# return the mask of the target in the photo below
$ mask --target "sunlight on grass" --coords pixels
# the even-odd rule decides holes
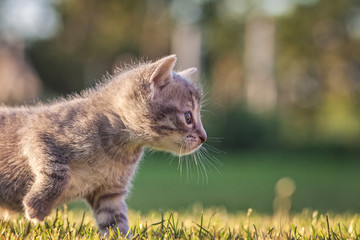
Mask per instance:
[[[316,211],[305,210],[301,213],[288,217],[276,217],[258,214],[250,209],[247,213],[229,213],[223,208],[213,208],[203,209],[198,205],[194,205],[192,210],[181,212],[167,212],[163,213],[156,211],[150,212],[145,215],[130,210],[129,215],[133,239],[355,239],[360,237],[360,214],[330,214],[326,215],[320,214]],[[65,209],[56,211],[41,224],[36,225],[25,220],[23,216],[16,216],[10,220],[0,220],[0,239],[101,239],[90,212],[81,212],[67,211],[66,206]],[[117,235],[116,231],[110,231],[110,239],[115,239]]]

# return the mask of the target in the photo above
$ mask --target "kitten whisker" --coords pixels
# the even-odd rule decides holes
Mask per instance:
[[[189,168],[188,157],[186,154],[185,159],[186,166],[187,172],[187,181],[189,181]]]
[[[182,150],[185,144],[182,144],[180,148],[179,160],[180,170],[180,182],[182,178],[182,156],[183,158],[182,154]],[[185,150],[186,152],[186,149]]]
[[[204,92],[203,90],[202,97],[200,104],[200,111],[210,102],[210,98],[208,97],[209,93],[209,91]]]
[[[225,152],[216,148],[217,147],[212,146],[208,144],[204,143],[203,146],[206,150],[217,154],[224,154]]]
[[[201,111],[203,107],[207,106],[207,103],[208,105],[210,101],[207,99],[206,100],[202,100],[201,103]]]
[[[172,154],[171,153],[170,158],[169,165],[171,165],[177,156]]]
[[[199,178],[200,176],[198,162],[196,157],[193,152],[191,155],[193,159],[193,164],[194,162],[195,167],[198,177],[197,184],[199,182]]]
[[[179,153],[178,158],[178,169],[179,171],[179,167],[181,160],[182,152],[183,144],[182,146],[181,144]]]
[[[213,139],[220,140],[224,140],[224,137],[209,137],[206,139]]]
[[[202,173],[203,183],[204,185],[206,179],[206,183],[208,183],[208,178],[207,169],[201,158],[198,154],[199,154],[199,152],[195,152],[195,155],[198,156],[199,164],[200,162],[200,168],[201,166],[200,170]],[[201,170],[202,168],[202,171]],[[205,178],[204,177],[205,175]]]
[[[193,162],[191,159],[191,156],[190,155],[186,155],[186,160],[189,165],[190,171],[189,173],[188,171],[188,178],[189,182],[190,180],[193,176],[192,167],[194,163]],[[188,142],[186,145],[187,149],[188,147]]]
[[[186,177],[188,182],[197,174],[197,182],[199,185],[201,178],[203,183],[209,183],[209,173],[213,173],[213,169],[221,175],[222,175],[217,166],[223,166],[223,163],[214,156],[211,152],[218,153],[222,152],[214,147],[207,144],[203,144],[199,149],[191,154],[184,155],[184,153],[189,152],[191,149],[190,143],[186,142],[180,146],[179,156],[172,155],[171,162],[177,157],[178,161],[178,165],[177,168],[180,172],[180,179],[182,179],[183,168],[186,168]],[[185,160],[185,167],[183,167],[183,163]]]
[[[203,158],[207,160],[207,164],[212,168],[209,169],[214,168],[221,176],[222,174],[219,170],[215,164],[217,164],[221,166],[223,166],[222,162],[221,162],[215,157],[210,154],[206,151],[206,148],[200,148],[199,150],[203,155],[205,157]]]
[[[219,160],[213,155],[210,153],[206,147],[202,148],[203,153],[206,155],[209,160],[210,161],[211,161],[215,164],[220,165],[218,166],[223,166],[223,163]]]
[[[207,142],[217,143],[221,143],[222,141],[223,140],[213,139],[207,139]]]
[[[202,99],[201,103],[206,102],[210,101],[209,100],[209,96],[208,96],[210,92],[211,91],[205,90],[203,90],[202,95]],[[202,89],[204,89],[203,87]]]
[[[205,166],[207,171],[210,173],[212,172],[211,165],[211,163],[204,154],[201,150],[200,148],[198,152],[197,150],[197,153],[202,161],[203,161],[204,166]]]
[[[189,163],[190,169],[190,180],[194,177],[195,173],[195,170],[192,169],[195,169],[195,165],[194,161],[192,157],[192,155],[187,155],[187,159]]]

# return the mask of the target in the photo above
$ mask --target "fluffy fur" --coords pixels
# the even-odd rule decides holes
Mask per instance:
[[[200,119],[200,105],[201,91],[185,78],[195,70],[190,69],[178,74],[172,71],[176,60],[176,56],[169,56],[152,63],[142,64],[134,68],[123,71],[87,93],[68,100],[61,100],[52,104],[18,108],[0,108],[0,207],[13,211],[24,211],[29,219],[42,221],[55,206],[76,199],[86,199],[92,209],[101,233],[105,234],[109,227],[118,227],[124,235],[129,231],[125,201],[132,177],[142,156],[144,147],[168,151],[178,155],[188,154],[197,150],[207,138]]]

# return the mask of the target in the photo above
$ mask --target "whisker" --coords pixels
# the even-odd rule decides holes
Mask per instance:
[[[207,142],[216,143],[220,143],[223,141],[219,139],[207,139]]]
[[[198,157],[200,165],[202,168],[204,174],[202,175],[203,177],[203,185],[205,182],[206,179],[206,183],[208,183],[208,178],[207,169],[203,162],[203,161],[199,156],[199,154]],[[197,151],[196,154],[198,154],[198,153]],[[204,178],[205,175],[205,179]]]
[[[208,110],[202,109],[200,110],[201,114],[205,113],[209,113],[210,114],[217,119],[217,115],[213,112]]]
[[[201,148],[204,153],[209,159],[210,160],[217,164],[221,166],[223,166],[223,163],[214,156],[211,153],[206,147],[202,147],[204,148]]]
[[[218,166],[223,166],[223,163],[215,157],[212,153],[218,153],[222,152],[214,147],[207,144],[203,144],[199,149],[191,154],[183,154],[188,152],[193,148],[189,142],[184,142],[180,147],[178,156],[174,155],[170,155],[172,156],[169,164],[173,162],[176,157],[177,159],[177,168],[180,172],[180,182],[183,178],[183,169],[186,169],[186,175],[187,181],[191,181],[197,174],[197,179],[196,181],[198,185],[201,180],[203,184],[209,184],[209,173],[213,173],[215,171],[221,175],[223,175],[218,168]],[[221,139],[219,138],[213,137],[213,139]],[[185,160],[185,164],[183,163]]]
[[[196,167],[197,172],[198,176],[197,183],[199,183],[200,176],[198,162],[197,158],[195,154],[192,154],[192,156],[193,156]]]
[[[178,170],[180,167],[180,180],[181,182],[182,174],[182,163],[181,159],[182,153],[183,144],[180,146],[180,150],[178,158]]]
[[[188,159],[188,155],[186,155],[185,158],[186,167],[187,171],[187,179],[189,182],[189,166]]]
[[[202,181],[203,184],[205,184],[205,181],[208,182],[208,179],[207,170],[203,162],[203,161],[198,153],[199,152],[194,152],[194,156],[197,160],[198,166]],[[200,179],[198,177],[198,184]]]
[[[199,149],[199,154],[200,152],[203,157],[205,165],[208,166],[208,171],[212,173],[213,169],[217,170],[215,171],[217,172],[221,175],[222,175],[218,168],[217,167],[213,162],[213,160],[209,159],[213,156],[209,156],[204,150],[204,149],[200,148],[202,149]]]
[[[204,182],[204,178],[202,170],[200,163],[200,159],[199,161],[197,154],[196,156],[196,152],[193,153],[194,158],[196,158],[197,165],[198,171],[198,175],[197,184],[199,184],[200,180],[200,175],[202,180],[203,179]]]
[[[169,164],[170,166],[176,157],[175,155],[170,155],[170,159]]]
[[[188,170],[187,174],[188,180],[189,182],[190,180],[191,179],[193,174],[192,175],[192,170],[193,160],[192,162],[189,155],[186,155],[186,162]],[[189,147],[188,146],[188,142],[186,145],[186,146],[187,151]]]
[[[221,176],[222,174],[219,170],[215,164],[222,166],[223,166],[222,162],[221,162],[218,160],[213,156],[208,153],[205,148],[200,148],[201,153],[206,157],[203,158],[207,160],[206,162],[211,170],[211,168],[214,168]]]
[[[209,136],[208,139],[216,139],[223,140],[225,138],[223,137],[213,137]]]
[[[204,148],[205,146],[206,150],[213,152],[217,154],[221,154],[225,153],[225,152],[214,147],[208,144],[204,143],[203,146]]]

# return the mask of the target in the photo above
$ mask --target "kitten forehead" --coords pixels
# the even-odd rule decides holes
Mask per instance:
[[[176,85],[175,93],[176,92],[178,92],[177,96],[178,94],[183,99],[180,99],[184,101],[191,102],[193,106],[194,105],[194,101],[199,103],[201,100],[201,90],[188,80],[179,75],[175,73],[173,75],[173,79]]]

